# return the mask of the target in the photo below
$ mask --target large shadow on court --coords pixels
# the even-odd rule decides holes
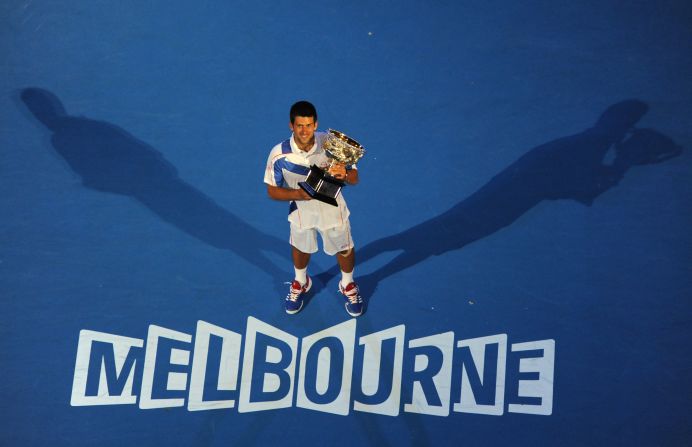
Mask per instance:
[[[473,242],[488,236],[510,225],[543,200],[574,200],[588,207],[604,192],[616,186],[628,170],[634,166],[660,163],[680,154],[682,149],[669,138],[652,129],[638,129],[634,127],[647,111],[649,106],[638,100],[626,100],[610,106],[597,120],[594,126],[577,134],[553,140],[530,150],[474,193],[460,201],[445,212],[397,234],[374,241],[357,251],[358,265],[385,252],[400,252],[394,259],[371,274],[359,277],[358,281],[365,295],[371,295],[380,281],[425,260],[429,257],[460,249]],[[320,275],[320,281],[329,281],[337,272],[333,269]],[[606,162],[606,156],[611,150],[615,152],[613,162]]]
[[[285,276],[264,253],[275,253],[288,259],[285,242],[259,231],[232,213],[216,204],[212,199],[179,178],[177,171],[157,150],[118,127],[106,122],[68,115],[60,100],[49,91],[37,88],[28,88],[21,91],[21,99],[34,116],[52,132],[51,142],[55,150],[81,178],[84,186],[100,191],[130,196],[140,202],[162,219],[201,241],[214,247],[231,251],[277,279]]]

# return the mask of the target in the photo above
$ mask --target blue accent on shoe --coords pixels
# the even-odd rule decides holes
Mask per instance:
[[[359,293],[359,288],[354,281],[346,286],[346,288],[342,287],[341,282],[339,285],[339,291],[343,294],[345,301],[345,308],[348,314],[353,317],[357,317],[362,315],[364,308],[364,304],[362,298]]]
[[[285,299],[285,309],[288,314],[293,314],[297,313],[302,309],[304,302],[304,296],[310,289],[312,284],[309,276],[308,275],[306,284],[301,286],[301,285],[296,279],[292,282],[289,288],[289,292]]]

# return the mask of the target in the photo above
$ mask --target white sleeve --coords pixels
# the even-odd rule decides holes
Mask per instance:
[[[281,145],[276,145],[271,151],[267,160],[264,178],[264,183],[273,186],[279,186],[282,178],[282,174],[280,172],[276,172],[275,165],[276,161],[283,157],[282,156]]]

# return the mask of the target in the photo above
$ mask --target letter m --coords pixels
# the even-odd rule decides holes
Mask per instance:
[[[88,330],[81,330],[78,344],[71,398],[71,406],[135,404],[137,396],[133,394],[134,373],[136,360],[143,346],[143,340]]]

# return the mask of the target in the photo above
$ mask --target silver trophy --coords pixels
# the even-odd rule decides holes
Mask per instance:
[[[329,174],[329,170],[336,165],[340,165],[347,166],[355,164],[359,159],[363,157],[365,150],[359,143],[341,132],[329,128],[325,141],[321,145],[329,159],[329,163],[323,167],[312,165],[305,181],[299,183],[299,186],[309,194],[312,198],[337,207],[336,199],[345,183]]]

